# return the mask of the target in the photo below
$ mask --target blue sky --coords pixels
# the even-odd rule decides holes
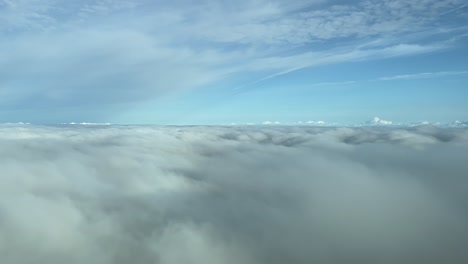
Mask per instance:
[[[70,1],[48,0],[0,0],[0,122],[62,123],[71,122],[151,123],[156,124],[213,124],[279,122],[284,124],[323,120],[328,123],[351,124],[361,123],[376,116],[398,123],[425,121],[446,122],[468,119],[468,4],[463,0],[428,0],[336,1],[318,0],[268,1],[264,0],[236,1],[153,1],[104,0]]]

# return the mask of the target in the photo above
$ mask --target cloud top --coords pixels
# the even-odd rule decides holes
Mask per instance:
[[[367,122],[366,123],[366,124],[375,125],[392,125],[393,123],[392,121],[380,119],[379,117],[374,117],[373,119]]]
[[[3,263],[163,263],[423,263],[465,263],[468,259],[466,249],[468,214],[466,205],[468,130],[461,128],[440,128],[429,126],[406,128],[382,127],[333,128],[319,127],[233,127],[87,126],[65,125],[59,126],[8,125],[0,127],[0,249]]]

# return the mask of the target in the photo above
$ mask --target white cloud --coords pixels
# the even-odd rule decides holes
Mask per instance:
[[[365,123],[368,123],[366,124],[377,125],[392,125],[393,123],[392,121],[380,119],[379,117],[374,117],[373,119]]]
[[[307,121],[306,124],[315,125],[324,125],[327,123],[323,121]]]
[[[0,130],[0,250],[4,264],[40,262],[45,263],[159,263],[164,264],[191,263],[372,263],[378,258],[384,263],[421,263],[464,263],[467,259],[463,242],[468,238],[466,202],[467,166],[464,155],[468,149],[468,133],[466,129],[426,127],[401,128],[383,127],[340,128],[298,127],[195,127],[123,126],[41,126],[1,125]]]
[[[84,122],[78,122],[80,123],[74,122],[70,122],[72,123],[61,123],[64,125],[83,125],[87,126],[86,125],[90,126],[93,125],[111,125],[111,123],[100,123]]]
[[[450,124],[449,125],[449,126],[458,127],[468,127],[468,121],[461,121],[457,120],[455,121]]]
[[[278,125],[281,123],[278,121],[266,121],[262,122],[262,125]]]
[[[448,48],[449,46],[443,43],[434,43],[430,45],[406,44],[401,44],[390,46],[375,48],[357,49],[353,46],[343,47],[333,50],[322,52],[308,52],[296,55],[285,57],[271,57],[258,59],[254,61],[248,66],[251,70],[258,71],[269,69],[270,70],[277,70],[286,69],[267,76],[257,81],[257,82],[266,80],[290,73],[302,69],[320,65],[356,61],[382,59],[410,55],[427,53]],[[348,81],[344,84],[350,84]]]
[[[3,31],[10,32],[19,29],[44,31],[52,27],[53,28],[57,21],[50,13],[54,8],[54,0],[13,0],[15,1],[7,0],[1,0],[0,3],[0,25],[0,33]]]
[[[385,81],[400,80],[419,79],[428,78],[432,78],[459,75],[468,75],[468,71],[445,71],[441,72],[429,72],[423,73],[409,74],[392,76],[388,76],[379,78],[378,80]]]
[[[204,1],[204,9],[196,15],[192,25],[186,30],[187,34],[201,36],[211,41],[232,43],[277,45],[288,44],[300,44],[309,43],[320,40],[338,39],[353,36],[363,37],[370,36],[396,34],[419,31],[427,28],[438,18],[440,13],[464,3],[460,0],[439,2],[422,0],[409,2],[401,0],[397,1],[361,1],[350,4],[312,5],[307,9],[290,12],[284,9],[286,5],[281,5],[275,1],[255,1],[250,3],[242,0],[234,10],[226,9],[221,5]]]
[[[460,6],[459,6],[444,12],[440,14],[441,16],[444,15],[452,13],[458,11],[467,7],[468,5],[468,4],[464,4]]]

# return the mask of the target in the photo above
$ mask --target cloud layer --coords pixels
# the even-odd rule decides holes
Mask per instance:
[[[31,263],[219,263],[463,263],[467,261],[468,213],[466,205],[468,130],[459,128],[438,128],[431,126],[404,128],[374,127],[348,128],[292,127],[166,127],[130,126],[63,126],[2,125],[0,129],[0,252],[4,264]]]

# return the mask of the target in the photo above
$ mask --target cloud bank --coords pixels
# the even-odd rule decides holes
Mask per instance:
[[[463,263],[468,261],[467,244],[468,238],[467,173],[468,130],[461,128],[438,128],[431,126],[404,128],[380,127],[345,128],[256,126],[246,127],[218,127],[82,126],[41,126],[13,125],[0,125],[0,254],[4,264],[31,263],[217,263]]]

